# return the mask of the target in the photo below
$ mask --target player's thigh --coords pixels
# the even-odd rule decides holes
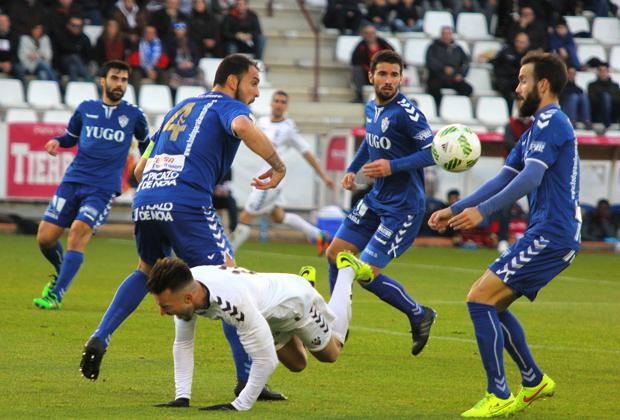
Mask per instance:
[[[578,247],[557,246],[551,241],[546,239],[541,235],[526,235],[512,246],[489,266],[489,271],[493,272],[504,284],[510,288],[517,297],[524,295],[530,300],[534,300],[539,290],[545,286],[554,278],[571,264],[578,252]]]
[[[299,338],[291,335],[289,341],[276,351],[279,360],[283,364],[290,370],[294,372],[299,372],[305,369],[307,365],[307,355],[303,344]]]
[[[169,236],[170,225],[168,226],[169,222],[156,221],[152,220],[145,220],[146,218],[143,213],[141,220],[138,211],[139,209],[134,209],[133,215],[134,219],[134,232],[137,251],[140,258],[140,270],[147,269],[150,271],[150,267],[154,265],[158,259],[171,256],[172,254],[172,248]]]
[[[318,351],[311,351],[312,354],[318,361],[330,363],[334,362],[338,359],[340,352],[342,348],[342,344],[332,335],[332,336],[327,345],[322,349]]]
[[[264,190],[252,189],[244,207],[244,210],[253,216],[268,214],[282,201],[282,188],[276,188],[274,189]]]
[[[379,223],[369,242],[363,250],[360,258],[372,266],[381,269],[386,267],[392,259],[396,258],[403,254],[413,243],[419,231],[424,216],[423,211],[416,213],[407,213],[385,214],[381,216]]]
[[[349,213],[340,226],[327,251],[329,260],[334,260],[338,252],[346,250],[350,250],[354,252],[364,249],[370,240],[380,223],[380,218],[376,213],[365,204],[364,199],[361,199],[353,209]]]
[[[500,278],[496,274],[489,270],[486,270],[483,274],[471,287],[467,297],[467,301],[495,306],[500,312],[506,309],[517,298],[512,289],[502,282]]]
[[[79,194],[79,205],[75,220],[81,221],[90,226],[93,232],[96,232],[97,228],[105,223],[109,216],[113,199],[117,193],[110,190],[105,190],[90,186],[81,186],[78,188]]]

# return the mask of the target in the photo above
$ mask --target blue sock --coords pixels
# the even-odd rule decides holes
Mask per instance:
[[[505,375],[503,354],[504,348],[504,338],[498,315],[494,306],[471,302],[467,303],[469,313],[473,323],[480,354],[487,376],[487,391],[494,394],[498,397],[504,399],[508,398],[510,391],[507,384]]]
[[[370,291],[384,301],[407,315],[411,322],[419,322],[425,313],[424,309],[419,305],[415,301],[406,291],[400,283],[384,274],[379,274],[374,280],[367,284],[363,284],[364,288]]]
[[[336,263],[328,261],[328,269],[329,281],[330,295],[332,294],[337,278],[338,273],[338,269],[336,265]]]
[[[146,285],[148,277],[144,272],[136,270],[125,279],[118,289],[102,320],[93,336],[102,339],[105,343],[106,347],[109,345],[110,337],[121,324],[140,304],[148,292]]]
[[[52,291],[59,300],[63,299],[64,295],[69,288],[80,268],[84,259],[84,254],[81,252],[71,250],[66,253],[57,278],[56,283]]]
[[[58,240],[55,245],[49,248],[45,248],[40,246],[40,250],[45,257],[54,267],[57,275],[60,271],[61,266],[63,259],[63,248],[61,243]]]
[[[247,383],[251,366],[251,361],[248,355],[243,348],[242,344],[240,342],[236,329],[232,326],[223,322],[222,322],[224,333],[231,349],[236,370],[237,377],[237,381]]]
[[[537,385],[541,382],[543,375],[542,371],[538,367],[532,356],[526,340],[524,331],[521,325],[517,319],[510,311],[507,310],[498,315],[504,335],[504,344],[506,349],[519,368],[522,376],[522,384],[528,387],[532,387]]]

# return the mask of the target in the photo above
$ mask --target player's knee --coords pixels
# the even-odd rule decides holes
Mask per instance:
[[[306,368],[307,364],[307,360],[304,358],[305,359],[300,359],[293,361],[295,362],[290,362],[286,365],[287,367],[291,372],[298,373],[302,371]]]
[[[56,242],[58,239],[51,230],[46,228],[44,223],[40,224],[37,233],[37,240],[39,247],[44,248],[49,248],[55,246]]]
[[[330,245],[326,251],[326,255],[329,262],[333,263],[337,262],[336,261],[337,254],[341,251],[337,247],[332,244],[330,244]]]

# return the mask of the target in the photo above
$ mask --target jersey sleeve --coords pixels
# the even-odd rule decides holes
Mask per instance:
[[[523,142],[524,137],[521,137],[510,152],[506,159],[504,166],[517,172],[521,171],[523,169],[524,163],[522,156]]]
[[[403,112],[400,119],[404,127],[407,137],[415,141],[418,150],[429,148],[431,145],[433,137],[432,131],[424,115],[413,105],[410,107],[403,107]]]
[[[289,120],[290,124],[289,129],[289,138],[294,148],[301,154],[303,154],[310,151],[310,147],[307,141],[303,137],[300,133],[295,123]]]
[[[540,128],[535,138],[530,139],[527,149],[524,155],[524,160],[532,160],[537,161],[547,168],[553,165],[558,158],[562,146],[569,138],[570,134],[564,129],[561,118],[559,113],[555,113],[546,123],[541,119],[534,123]]]
[[[139,142],[143,142],[147,141],[148,137],[148,123],[145,115],[142,110],[138,108],[137,111],[137,119],[134,130],[134,136]]]
[[[218,110],[218,116],[223,127],[227,134],[237,137],[232,128],[232,123],[236,118],[244,116],[251,119],[252,121],[256,121],[250,110],[248,106],[238,101],[230,101],[229,103],[225,104],[222,108]]]
[[[71,117],[68,124],[64,134],[61,136],[56,138],[59,142],[61,147],[70,147],[74,146],[77,142],[79,138],[81,132],[82,126],[82,109],[83,105],[81,103]]]

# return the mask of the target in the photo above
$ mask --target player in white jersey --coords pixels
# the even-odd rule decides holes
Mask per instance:
[[[221,320],[235,327],[242,344],[252,361],[248,384],[233,402],[206,407],[205,410],[248,410],[252,407],[280,360],[291,371],[300,372],[307,366],[306,348],[318,360],[324,362],[335,362],[343,346],[351,317],[351,294],[353,280],[338,280],[328,304],[304,277],[282,273],[258,273],[237,267],[215,266],[199,266],[190,269],[186,263],[177,258],[165,258],[157,261],[150,273],[147,285],[149,292],[153,294],[162,314],[175,315],[176,333],[174,345],[176,399],[190,399],[193,374],[195,325],[198,315],[217,320]],[[352,279],[365,275],[362,263],[351,254],[344,252],[338,255],[339,269],[350,270]],[[304,267],[301,272],[314,271],[313,267]]]
[[[251,191],[244,208],[239,218],[239,223],[235,231],[231,242],[234,250],[238,249],[250,236],[250,224],[255,216],[270,213],[272,220],[276,223],[281,223],[303,232],[308,240],[316,243],[319,255],[322,255],[329,244],[328,234],[320,230],[296,214],[284,211],[283,187],[281,183],[278,188],[267,190],[260,190],[255,188]],[[260,118],[257,122],[258,127],[263,131],[272,142],[277,151],[279,156],[283,156],[293,149],[300,153],[315,171],[328,188],[333,189],[335,184],[325,173],[317,159],[311,151],[308,144],[300,134],[293,120],[284,117],[288,106],[288,94],[283,91],[276,91],[273,95],[271,103],[271,115]]]

